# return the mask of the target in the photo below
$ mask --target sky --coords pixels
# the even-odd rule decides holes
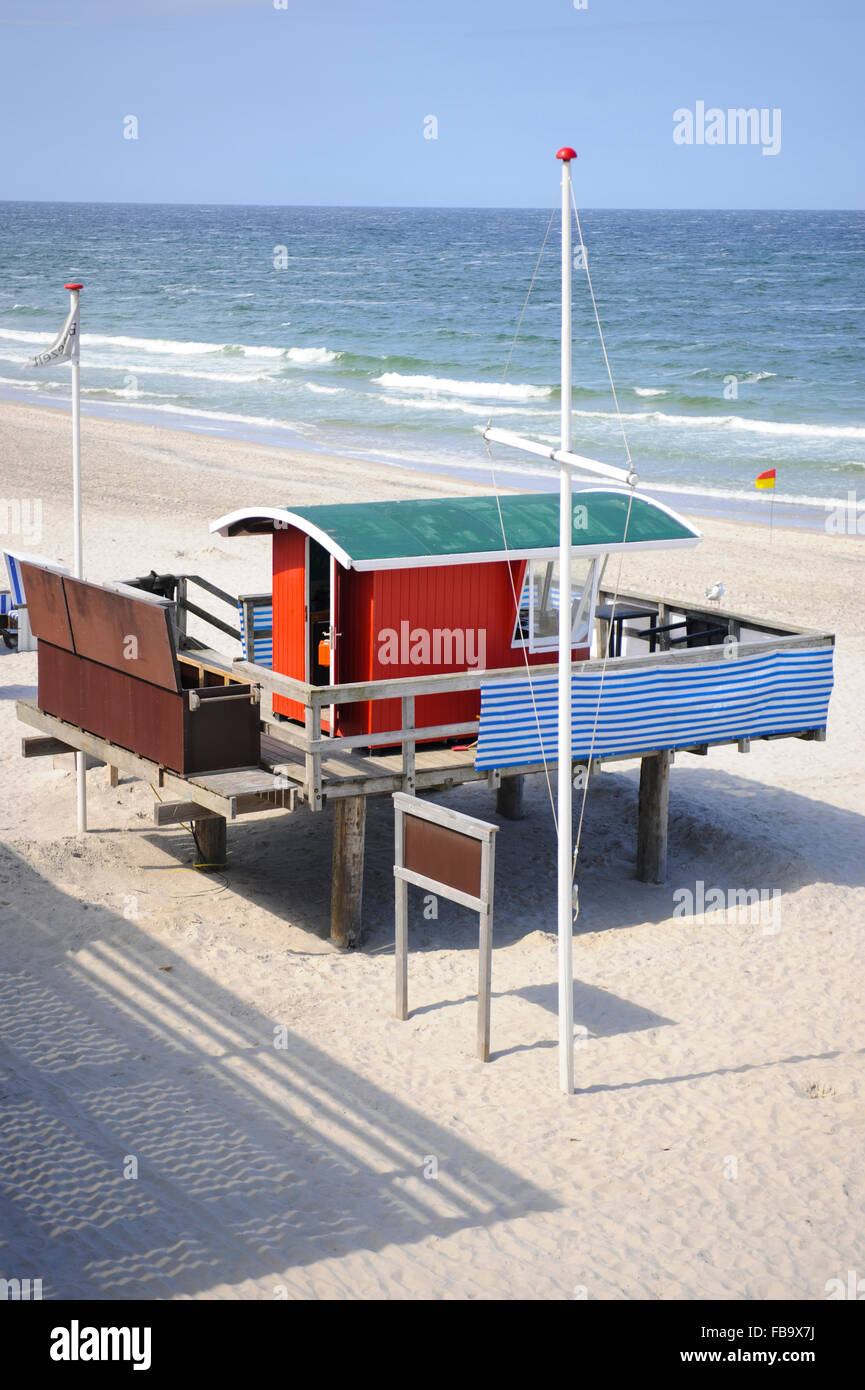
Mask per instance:
[[[0,200],[403,206],[550,206],[556,199],[556,149],[567,143],[579,152],[574,174],[578,201],[585,207],[670,208],[862,208],[865,204],[865,86],[861,74],[865,18],[862,0],[487,0],[0,0]],[[766,113],[754,144],[731,141],[726,112],[739,107]],[[713,143],[698,143],[702,102]]]

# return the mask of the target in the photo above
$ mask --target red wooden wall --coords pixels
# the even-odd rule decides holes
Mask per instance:
[[[275,671],[302,681],[306,681],[305,648],[305,567],[306,535],[293,527],[285,530],[275,530],[273,536],[273,667]],[[273,701],[274,711],[304,722],[304,709],[299,703],[274,694]]]
[[[382,633],[389,629],[401,634],[401,624],[408,621],[410,629],[460,629],[486,633],[485,669],[522,666],[525,649],[511,645],[516,616],[514,594],[521,595],[525,561],[501,561],[360,572],[337,566],[336,629],[338,634],[332,679],[337,683],[392,679],[470,669],[469,665],[441,664],[427,666],[382,660]],[[304,635],[304,535],[294,529],[274,532],[273,585],[274,598],[273,669],[305,680]],[[479,691],[418,697],[415,714],[417,728],[471,721],[480,713]],[[346,735],[401,728],[401,705],[398,698],[340,706],[336,730]],[[303,719],[301,706],[275,696],[274,709],[296,719]],[[528,655],[532,666],[556,663],[556,651]],[[588,649],[574,649],[577,660],[588,656]]]

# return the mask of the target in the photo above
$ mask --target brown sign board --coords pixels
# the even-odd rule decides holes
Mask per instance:
[[[63,575],[57,571],[21,560],[20,568],[31,629],[34,636],[67,651],[74,651],[74,647],[63,584]]]
[[[477,1054],[484,1063],[490,1059],[490,1027],[494,850],[497,826],[405,793],[393,793],[395,820],[395,916],[396,1018],[408,1019],[408,885],[449,898],[479,913],[479,962]]]
[[[468,836],[462,832],[421,818],[415,815],[406,814],[404,829],[404,867],[475,898],[481,898],[482,841]]]

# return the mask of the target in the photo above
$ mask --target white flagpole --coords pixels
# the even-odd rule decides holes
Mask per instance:
[[[74,549],[73,574],[75,578],[83,579],[80,437],[80,314],[78,314],[76,340],[70,361],[72,380],[73,464],[73,505]],[[76,751],[77,813],[77,833],[85,833],[87,829],[85,754]],[[70,311],[78,311],[80,290],[83,286],[79,283],[69,283],[64,286],[70,291]]]
[[[571,645],[572,637],[571,592],[572,498],[570,466],[562,460],[560,471],[558,736],[557,763],[558,783],[558,1043],[560,1088],[567,1095],[574,1091],[574,1045],[572,933],[572,756],[571,689]],[[572,149],[565,147],[556,154],[562,162],[561,329],[561,452],[569,452],[571,439],[572,254],[571,245],[571,186],[570,161],[577,156]]]

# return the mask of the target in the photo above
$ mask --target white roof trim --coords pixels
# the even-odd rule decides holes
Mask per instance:
[[[243,521],[268,519],[274,522],[274,530],[283,529],[293,526],[317,541],[325,549],[346,569],[352,568],[352,558],[329,535],[303,517],[283,508],[265,506],[252,508],[241,508],[211,523],[209,531],[226,536],[234,526]]]

